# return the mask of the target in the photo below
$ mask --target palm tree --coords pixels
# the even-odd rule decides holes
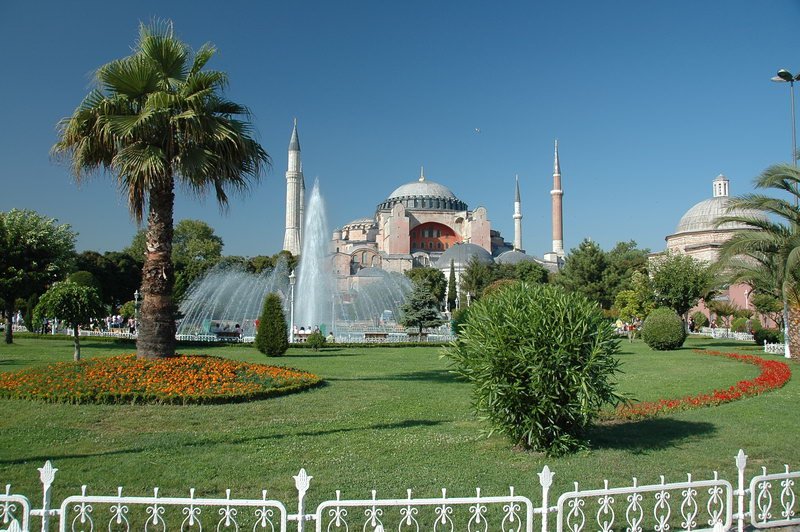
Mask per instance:
[[[768,167],[755,181],[756,188],[782,191],[795,198],[794,202],[761,194],[749,194],[730,200],[729,209],[755,209],[769,216],[764,217],[748,216],[725,216],[717,219],[718,225],[728,222],[739,222],[757,231],[747,230],[738,232],[722,246],[721,259],[730,261],[739,255],[745,263],[749,262],[758,274],[753,280],[759,279],[762,285],[771,278],[774,292],[780,295],[784,308],[784,321],[786,341],[786,356],[800,357],[800,267],[800,209],[797,205],[797,200],[800,196],[800,173],[797,168],[785,163]]]
[[[203,69],[217,50],[207,43],[195,53],[174,35],[172,22],[157,21],[148,26],[140,25],[139,38],[131,55],[100,67],[95,74],[97,87],[88,94],[72,115],[59,122],[59,140],[53,148],[54,155],[66,159],[78,183],[93,173],[103,170],[114,176],[135,220],[140,223],[147,212],[147,239],[141,291],[144,296],[136,354],[142,359],[174,355],[175,331],[173,295],[174,273],[171,255],[173,232],[173,212],[176,183],[197,196],[213,190],[221,209],[228,206],[228,190],[245,191],[270,163],[268,154],[254,139],[248,108],[223,98],[221,93],[227,84],[226,73]]]

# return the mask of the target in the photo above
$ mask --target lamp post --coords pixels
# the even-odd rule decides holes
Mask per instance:
[[[772,81],[782,83],[784,82],[789,83],[790,89],[790,97],[792,129],[792,145],[791,160],[794,167],[797,168],[797,154],[796,131],[795,103],[794,88],[794,82],[800,80],[800,74],[795,75],[784,69],[780,69],[775,77],[771,78]],[[795,196],[795,206],[798,207],[798,198],[796,193]]]
[[[134,317],[137,321],[137,323],[139,319],[140,305],[140,293],[138,289],[134,291]]]
[[[289,275],[290,293],[290,337],[289,339],[290,343],[294,343],[294,289],[296,281],[296,276],[294,270],[291,270]]]

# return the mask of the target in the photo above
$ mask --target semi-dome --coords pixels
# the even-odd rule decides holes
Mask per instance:
[[[452,260],[455,267],[465,268],[473,258],[484,264],[492,264],[494,260],[489,252],[482,247],[471,243],[459,243],[453,245],[440,256],[436,264],[439,269],[449,267]]]
[[[728,180],[721,174],[712,183],[714,196],[698,203],[689,209],[681,218],[676,229],[675,234],[691,232],[697,232],[721,230],[728,230],[751,229],[746,224],[735,222],[727,222],[719,226],[715,225],[718,217],[729,216],[764,218],[763,213],[754,210],[740,209],[729,210],[730,200],[728,193]]]
[[[350,221],[341,228],[343,229],[364,228],[368,228],[377,227],[377,224],[373,218],[366,217]]]
[[[523,262],[541,262],[534,257],[526,254],[518,250],[510,250],[502,253],[495,258],[495,262],[499,264],[509,264],[514,265]]]
[[[447,187],[438,183],[427,180],[423,173],[418,180],[404,184],[394,190],[385,201],[378,205],[378,210],[391,209],[396,203],[402,203],[407,209],[418,210],[431,210],[454,211],[467,210],[467,205],[456,197],[454,193]]]
[[[382,278],[388,276],[388,272],[378,267],[369,267],[361,268],[356,274],[357,277],[378,277]]]

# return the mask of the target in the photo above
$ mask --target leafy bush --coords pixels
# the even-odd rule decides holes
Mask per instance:
[[[320,331],[315,331],[310,334],[306,340],[305,344],[316,352],[326,344],[326,339]]]
[[[737,317],[732,321],[731,326],[731,330],[734,332],[738,332],[742,333],[745,332],[749,332],[748,329],[747,323],[749,320],[743,317]]]
[[[766,343],[783,343],[784,339],[783,336],[783,332],[777,329],[768,328],[754,329],[754,341],[757,345],[762,346]]]
[[[645,320],[642,329],[642,338],[651,349],[661,351],[677,349],[682,346],[686,338],[686,332],[684,324],[680,317],[671,309],[664,306],[653,311]]]
[[[469,307],[461,307],[461,308],[454,310],[452,314],[451,325],[451,329],[454,334],[459,335],[462,329],[466,323],[469,316]]]
[[[614,391],[613,375],[618,371],[618,361],[615,356],[620,347],[612,326],[597,305],[579,294],[568,294],[557,286],[532,284],[522,282],[499,291],[474,303],[469,309],[469,318],[459,328],[459,337],[447,355],[453,361],[454,371],[473,383],[474,406],[479,416],[490,423],[492,432],[504,433],[518,446],[555,455],[585,447],[585,431],[604,403],[616,403],[621,399]]]
[[[261,315],[259,319],[255,341],[255,347],[261,352],[269,356],[279,356],[284,354],[288,348],[288,335],[286,322],[280,298],[276,293],[269,293],[265,299]]]
[[[709,323],[708,317],[703,313],[699,311],[695,311],[691,316],[694,321],[695,325],[698,330],[703,327],[708,327]]]

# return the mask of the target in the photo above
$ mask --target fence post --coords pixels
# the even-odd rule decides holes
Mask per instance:
[[[298,523],[297,532],[303,532],[306,515],[305,514],[304,500],[307,491],[310,485],[310,482],[313,477],[308,475],[303,467],[300,471],[294,478],[296,487],[298,491]]]
[[[542,512],[542,526],[541,528],[542,532],[547,532],[548,528],[548,513],[549,509],[548,500],[549,489],[552,484],[554,474],[546,464],[541,472],[538,473],[540,484],[542,488],[542,504],[541,508]]]
[[[745,514],[744,509],[745,487],[744,472],[748,457],[744,453],[744,452],[741,448],[735,458],[738,471],[738,488],[737,492],[738,496],[738,532],[744,532]]]
[[[55,477],[55,473],[59,470],[57,468],[53,468],[51,463],[48,459],[42,468],[38,468],[40,475],[40,480],[43,486],[43,495],[42,518],[41,532],[48,532],[49,528],[51,495],[51,487]]]

